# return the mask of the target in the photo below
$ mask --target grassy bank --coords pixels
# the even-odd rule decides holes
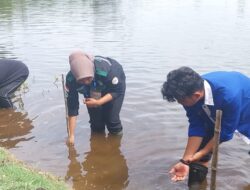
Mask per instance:
[[[65,183],[50,175],[45,173],[39,172],[35,170],[28,167],[22,163],[18,161],[4,149],[0,147],[0,190],[65,190],[70,188],[65,184]]]

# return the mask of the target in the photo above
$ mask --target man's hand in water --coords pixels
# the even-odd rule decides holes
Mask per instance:
[[[172,173],[172,177],[171,180],[174,181],[180,181],[184,180],[187,176],[189,172],[189,166],[180,162],[176,164],[171,168],[170,173],[171,175]]]

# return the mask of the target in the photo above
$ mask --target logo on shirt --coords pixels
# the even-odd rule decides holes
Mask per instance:
[[[112,80],[112,84],[115,85],[117,85],[119,81],[117,77],[114,77]]]

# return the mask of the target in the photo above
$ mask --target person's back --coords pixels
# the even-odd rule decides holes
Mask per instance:
[[[228,96],[234,96],[241,93],[245,95],[250,96],[250,78],[238,72],[232,72],[220,71],[216,71],[218,72],[213,72],[206,74],[202,75],[202,77],[210,83],[211,87],[215,92],[219,91],[219,92],[224,94],[225,96],[225,98],[231,98]]]
[[[245,135],[250,137],[250,84],[250,78],[240,73],[236,72],[225,72],[222,71],[218,72],[214,72],[203,75],[203,78],[208,81],[211,86],[213,92],[215,107],[218,109],[224,109],[224,115],[232,118],[236,118],[234,122],[230,125],[232,129],[234,128]],[[227,105],[232,105],[236,110],[229,110],[230,107]],[[230,112],[227,115],[227,111]]]
[[[11,108],[13,107],[12,103],[10,99],[10,95],[26,80],[29,74],[29,71],[26,65],[20,61],[5,59],[0,59],[0,108]]]

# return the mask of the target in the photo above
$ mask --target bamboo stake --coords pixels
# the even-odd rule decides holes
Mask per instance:
[[[64,76],[62,73],[62,87],[64,96],[65,108],[65,112],[66,116],[65,114],[66,121],[67,129],[68,138],[69,136],[69,131],[70,133],[69,128],[69,124],[68,113],[67,98],[65,88],[65,83]]]
[[[213,155],[211,169],[211,177],[210,190],[215,190],[216,188],[216,174],[217,170],[218,156],[218,152],[220,139],[221,125],[222,111],[220,110],[216,110],[216,119],[214,133],[214,140],[213,151]]]

